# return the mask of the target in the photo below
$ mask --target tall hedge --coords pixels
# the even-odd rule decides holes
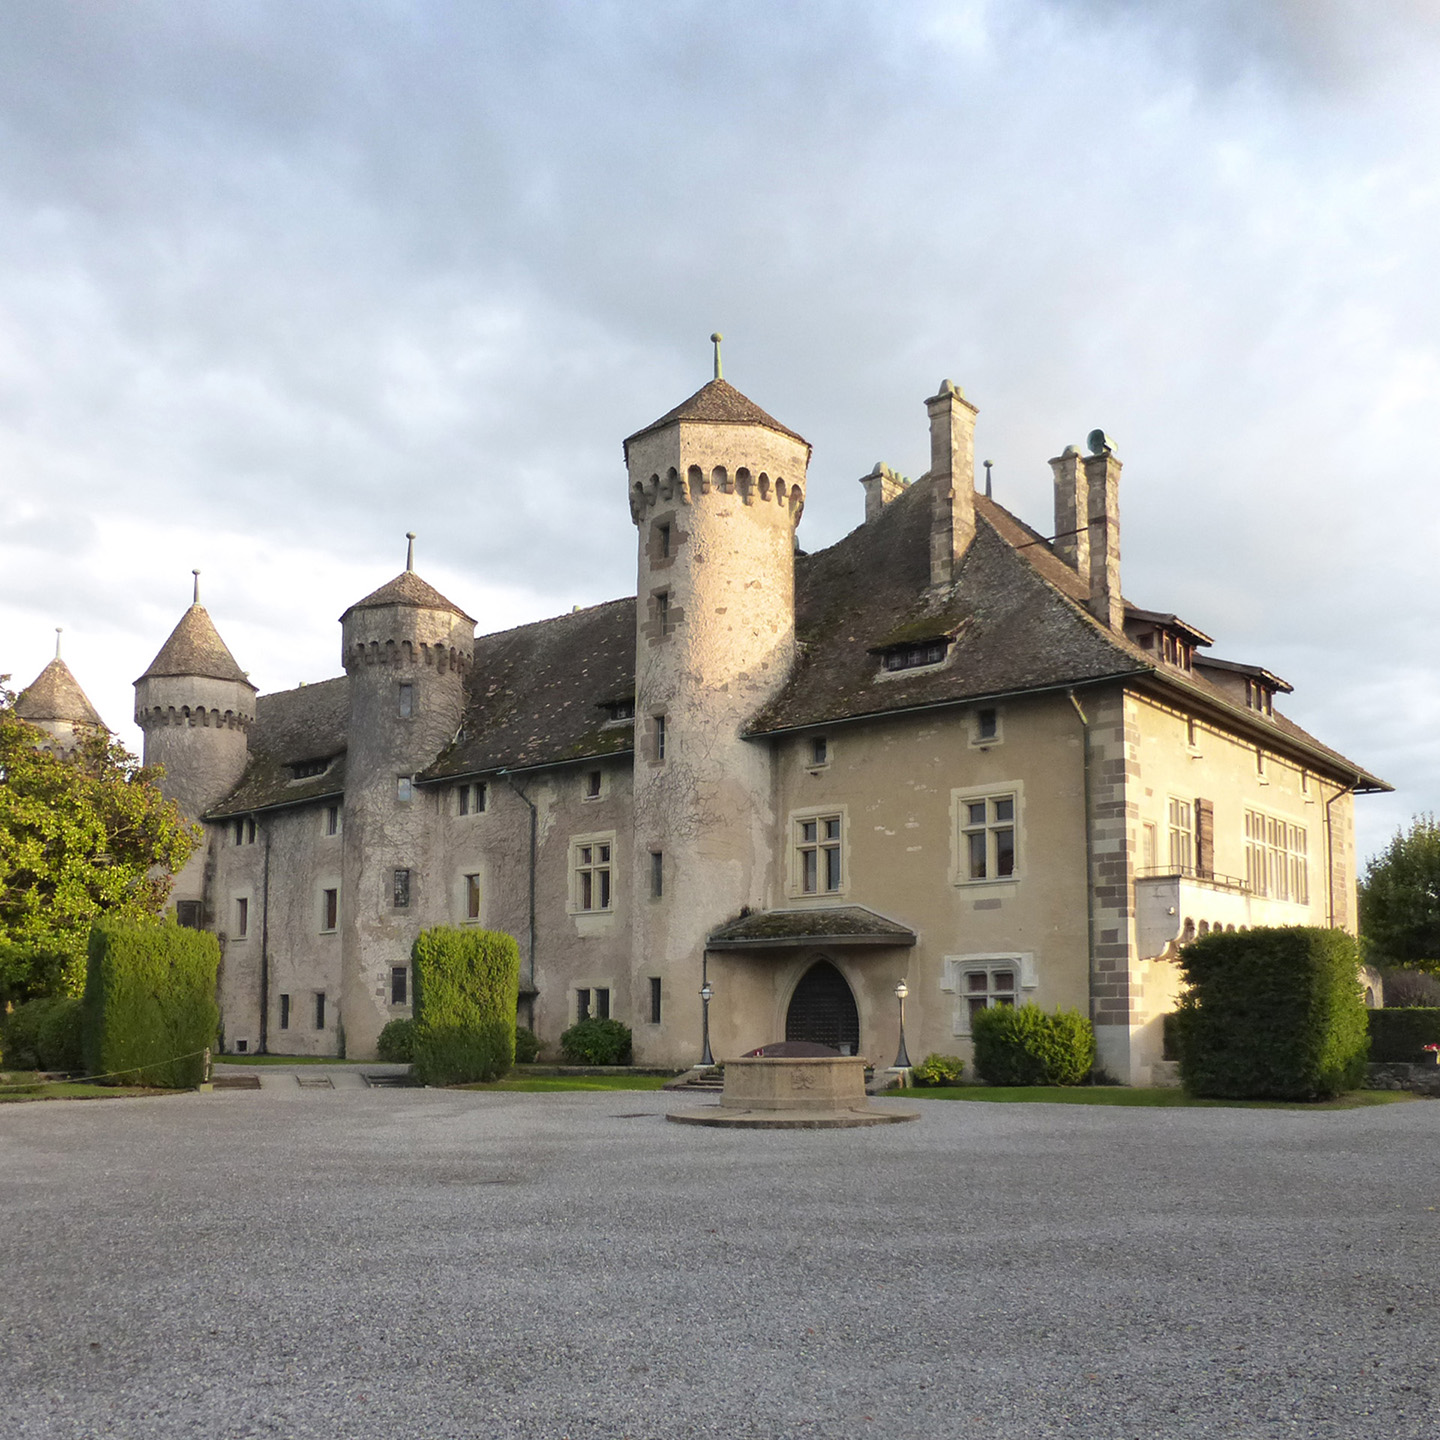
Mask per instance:
[[[1181,1079],[1194,1095],[1230,1098],[1323,1099],[1360,1086],[1369,1049],[1366,1015],[1358,974],[1358,956],[1355,938],[1342,931],[1298,926],[1211,933],[1182,949],[1180,963],[1189,988],[1178,1012]]]
[[[1440,1007],[1404,1007],[1367,1010],[1367,1017],[1371,1047],[1370,1058],[1376,1062],[1394,1062],[1415,1063],[1421,1059],[1421,1053],[1427,1044],[1440,1044]]]
[[[202,1050],[215,1045],[219,1016],[215,996],[220,947],[213,934],[179,926],[173,920],[127,921],[108,919],[95,923],[90,934],[82,1020],[85,1065],[90,1074],[113,1076],[112,1084],[182,1088],[194,1086],[204,1078]]]
[[[992,1085],[1013,1086],[1079,1085],[1088,1077],[1095,1060],[1095,1037],[1089,1020],[1072,1010],[1048,1014],[1034,1003],[1017,1007],[1001,1006],[981,1011],[973,1017],[974,1067],[979,1078]]]
[[[505,1074],[514,1062],[520,957],[516,939],[505,933],[467,928],[437,927],[422,932],[413,944],[414,1005],[413,1076],[423,1084],[440,1085],[492,1080]]]

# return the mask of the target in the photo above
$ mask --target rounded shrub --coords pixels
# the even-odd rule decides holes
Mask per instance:
[[[37,1037],[37,1049],[41,1068],[52,1071],[79,1072],[84,1070],[83,1027],[82,1002],[77,998],[62,997],[55,999],[40,1021]]]
[[[974,1061],[977,1074],[989,1084],[1009,1086],[1074,1086],[1085,1082],[1095,1062],[1095,1038],[1089,1021],[1073,1009],[1048,1014],[1035,1004],[1017,1007],[1003,1006],[979,1012],[973,1019]]]
[[[408,1018],[397,1018],[387,1023],[377,1039],[377,1053],[379,1060],[388,1063],[409,1064],[413,1061],[415,1022]]]
[[[588,1065],[623,1065],[629,1062],[632,1052],[632,1035],[629,1027],[614,1019],[589,1019],[578,1022],[561,1035],[561,1047],[566,1060],[573,1064]]]
[[[44,997],[21,1004],[0,1025],[0,1055],[6,1068],[12,1070],[37,1070],[44,1067],[40,1057],[40,1029],[50,1013],[60,1002],[52,997]]]
[[[515,1038],[515,1064],[532,1064],[538,1056],[540,1047],[538,1038],[530,1028],[525,1026],[517,1026]]]
[[[912,1083],[920,1087],[952,1086],[960,1084],[963,1075],[964,1063],[961,1057],[932,1053],[910,1071]]]

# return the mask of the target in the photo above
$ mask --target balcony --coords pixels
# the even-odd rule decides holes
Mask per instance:
[[[1303,907],[1254,895],[1243,879],[1219,875],[1204,876],[1169,869],[1162,871],[1139,871],[1135,884],[1136,935],[1140,959],[1155,959],[1164,956],[1173,944],[1184,944],[1215,929],[1232,930],[1299,923],[1307,913]]]

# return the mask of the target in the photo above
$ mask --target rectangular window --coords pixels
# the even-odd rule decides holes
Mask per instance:
[[[1172,870],[1186,876],[1194,872],[1194,832],[1193,809],[1190,801],[1171,797],[1168,803],[1169,865]]]
[[[653,718],[654,728],[654,757],[657,762],[665,761],[666,756],[667,735],[666,724],[666,716],[656,714]]]
[[[653,976],[649,978],[650,1002],[650,1023],[656,1025],[661,1024],[662,1014],[662,986],[661,977]]]
[[[610,990],[606,988],[594,988],[593,993],[593,1018],[600,1019],[610,1019]]]
[[[1144,822],[1141,829],[1141,865],[1144,872],[1152,873],[1158,868],[1158,828],[1154,823]]]
[[[587,987],[576,990],[576,1019],[578,1023],[591,1018],[591,991]]]
[[[485,781],[457,786],[457,813],[462,816],[483,813],[487,807],[487,787]]]
[[[279,997],[279,1026],[280,1030],[286,1030],[290,1027],[291,1009],[291,995],[282,993]]]
[[[660,591],[654,596],[656,624],[659,634],[663,636],[670,633],[670,595],[668,591]]]
[[[656,535],[658,558],[667,558],[671,557],[672,534],[671,525],[663,523],[656,526]]]
[[[237,1053],[243,1054],[248,1052],[248,1039],[237,1040],[235,1048]]]
[[[239,846],[244,844],[244,823],[243,819],[237,819],[233,822],[234,840],[234,845]]]
[[[828,764],[828,739],[824,737],[814,737],[810,743],[810,764],[817,767]]]
[[[962,979],[963,993],[968,1018],[972,1021],[975,1015],[983,1010],[1000,1006],[1014,1006],[1016,998],[1016,970],[1008,964],[964,971]]]
[[[833,893],[840,890],[842,883],[842,821],[839,815],[797,820],[797,856],[800,891],[806,894]]]
[[[322,930],[327,932],[334,931],[338,924],[338,889],[327,889],[323,891],[322,922]]]
[[[1197,725],[1196,720],[1192,717],[1188,717],[1186,721],[1187,733],[1187,743],[1190,748],[1196,748],[1198,742]]]
[[[598,770],[593,770],[586,773],[584,785],[584,799],[595,799],[600,797],[602,785],[602,772]]]
[[[315,1029],[320,1030],[325,1029],[326,1013],[326,992],[315,992]]]
[[[397,800],[402,803],[409,803],[413,797],[413,777],[407,775],[397,776]]]
[[[391,970],[391,1004],[402,1006],[408,1004],[408,966],[394,966]]]
[[[249,903],[248,898],[239,898],[236,902],[236,938],[245,938],[248,933],[248,909]]]
[[[400,718],[412,718],[414,714],[414,685],[410,683],[400,683],[398,687],[398,714]]]
[[[1305,828],[1257,811],[1246,811],[1245,818],[1246,857],[1246,880],[1251,893],[1277,900],[1303,904],[1309,904],[1308,871],[1308,836]]]
[[[393,872],[393,908],[408,908],[410,904],[411,880],[411,871],[407,868],[396,868]]]
[[[576,908],[582,911],[607,911],[611,908],[612,888],[612,844],[605,841],[576,842],[574,849],[574,873]]]
[[[176,905],[176,918],[178,925],[184,928],[200,929],[202,925],[202,904],[198,901],[179,901]]]
[[[998,712],[994,707],[980,709],[976,716],[976,739],[981,742],[992,741],[998,738]]]
[[[481,895],[479,874],[468,874],[464,876],[465,888],[466,917],[470,920],[478,920],[480,916]]]
[[[968,798],[961,803],[961,833],[962,875],[969,880],[1005,879],[1015,875],[1017,858],[1015,797],[1012,793]]]
[[[333,804],[326,807],[325,816],[325,826],[324,833],[328,836],[333,836],[339,834],[341,807]]]
[[[663,852],[653,850],[650,854],[651,874],[651,899],[662,899],[664,887],[664,873]]]

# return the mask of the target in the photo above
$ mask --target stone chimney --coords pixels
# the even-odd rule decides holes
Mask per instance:
[[[882,513],[883,509],[905,489],[908,482],[883,462],[877,461],[871,473],[861,478],[860,482],[865,488],[865,523],[870,524]]]
[[[937,394],[926,401],[930,424],[931,458],[929,477],[933,491],[931,538],[931,586],[949,584],[974,535],[974,424],[977,410],[949,380],[942,381]]]
[[[1088,517],[1088,483],[1078,447],[1072,445],[1066,447],[1062,455],[1049,461],[1054,476],[1054,550],[1058,557],[1080,576],[1088,580],[1090,548]]]
[[[1121,592],[1118,488],[1122,462],[1114,455],[1111,439],[1099,430],[1090,433],[1087,443],[1092,453],[1083,459],[1087,491],[1089,608],[1094,616],[1113,631],[1123,632],[1124,606]]]

